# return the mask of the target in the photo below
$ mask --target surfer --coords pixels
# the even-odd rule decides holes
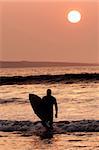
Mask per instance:
[[[44,109],[46,113],[46,119],[45,117],[43,121],[42,119],[42,122],[43,126],[44,126],[49,129],[49,128],[52,129],[53,129],[53,104],[55,107],[55,116],[57,119],[58,111],[58,107],[57,103],[56,98],[51,95],[52,93],[51,89],[47,89],[47,95],[42,98],[43,104]]]

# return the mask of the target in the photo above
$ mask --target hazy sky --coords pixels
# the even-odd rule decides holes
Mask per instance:
[[[49,0],[44,1],[42,0],[21,0],[23,1],[17,0],[2,0],[0,3],[0,60],[13,61],[25,60],[32,61],[55,61],[76,62],[99,63],[99,1],[97,0],[90,1],[86,0],[81,1],[77,0]],[[71,9],[75,9],[81,12],[82,18],[80,22],[76,24],[69,23],[66,17],[68,13]]]

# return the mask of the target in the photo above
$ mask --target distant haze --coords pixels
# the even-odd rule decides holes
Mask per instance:
[[[16,0],[12,1],[8,0],[4,2],[2,0],[0,3],[0,60],[3,61],[37,61],[68,62],[91,63],[99,63],[99,1],[97,0],[89,1],[85,0],[81,2],[77,0],[71,1],[60,1],[62,0],[45,1],[41,0],[37,2],[33,0],[29,1],[27,0],[20,2]],[[73,24],[69,23],[66,17],[68,12],[72,9],[76,9],[81,12],[82,17],[81,21],[77,24]]]
[[[0,61],[0,68],[15,68],[30,67],[53,67],[51,66],[55,67],[59,67],[74,66],[99,66],[99,64],[94,64],[96,63],[93,64],[89,63],[91,64],[83,63],[73,63],[59,62],[29,62],[25,61],[13,62]]]

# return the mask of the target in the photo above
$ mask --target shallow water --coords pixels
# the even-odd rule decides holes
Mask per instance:
[[[92,120],[99,120],[99,82],[85,82],[78,82],[80,83],[68,84],[61,84],[63,83],[57,84],[46,84],[16,85],[8,85],[0,86],[0,119],[3,120],[7,120],[12,121],[10,120],[23,121],[28,120],[32,122],[36,122],[40,119],[34,114],[30,104],[29,102],[28,95],[30,93],[34,93],[42,97],[46,94],[46,90],[47,88],[51,88],[53,92],[53,94],[57,99],[59,110],[58,118],[53,120],[57,122],[64,120],[68,121],[75,120],[81,120],[85,119]],[[4,132],[0,131],[0,150],[35,150],[33,149],[40,150],[44,149],[59,150],[80,150],[78,149],[85,150],[99,150],[99,132],[76,132],[70,133],[66,132],[65,134],[54,134],[50,137],[46,135],[44,130],[44,135],[35,135],[33,134],[31,129],[31,134],[28,132],[24,131],[24,133],[15,131],[11,132]],[[17,69],[15,72],[8,71],[6,69],[1,75],[1,76],[5,74],[6,76],[7,71],[9,76],[15,75],[16,71],[18,76],[20,74]],[[53,72],[52,70],[52,74],[56,74],[56,70],[59,75],[62,71],[61,69],[59,73],[57,69]],[[22,73],[25,75],[29,75],[32,73],[25,71]],[[45,68],[44,74],[48,73],[46,69]],[[68,72],[64,69],[63,73],[67,73]],[[93,71],[91,67],[91,71],[94,72],[99,69],[94,70]],[[88,72],[88,67],[85,71]],[[41,126],[40,125],[41,131],[43,130]],[[79,73],[80,69],[79,67],[78,71]],[[40,71],[42,72],[42,68]],[[3,74],[5,71],[6,73],[4,74]],[[73,72],[72,69],[70,70]],[[74,72],[77,72],[77,68],[76,71]],[[84,69],[83,70],[82,72],[84,72]]]
[[[0,149],[3,150],[33,150],[33,149],[37,150],[41,150],[43,149],[47,150],[52,150],[56,149],[57,150],[80,150],[78,149],[85,150],[99,150],[99,133],[70,133],[55,135],[54,134],[52,138],[48,138],[42,139],[41,137],[35,136],[29,136],[25,137],[18,134],[16,132],[12,133],[4,133],[0,132],[0,136],[3,136],[1,137],[0,138]]]
[[[37,116],[33,113],[32,109],[29,103],[28,96],[29,93],[34,93],[42,97],[45,93],[47,88],[51,88],[53,90],[53,94],[57,99],[59,108],[59,112],[58,119],[54,119],[57,121],[64,120],[72,120],[89,119],[93,119],[98,120],[99,118],[99,83],[90,83],[88,84],[84,83],[80,83],[78,84],[46,84],[23,85],[12,85],[8,86],[8,85],[0,87],[0,93],[2,93],[1,97],[0,106],[0,118],[3,120],[30,120],[34,122],[38,120]],[[34,149],[39,150],[46,149],[69,150],[80,150],[78,149],[87,150],[99,150],[99,132],[95,133],[75,133],[57,134],[53,135],[53,136],[50,140],[49,136],[47,139],[43,139],[42,140],[40,136],[35,136],[34,134],[30,136],[23,136],[17,132],[0,132],[0,150],[32,150]]]
[[[59,115],[57,120],[64,120],[64,117],[66,120],[70,120],[89,119],[96,119],[96,121],[99,117],[99,83],[81,83],[77,84],[43,84],[23,85],[11,85],[1,86],[0,89],[0,93],[2,93],[0,99],[1,99],[0,102],[1,103],[0,108],[0,114],[1,114],[0,118],[3,119],[12,119],[19,120],[24,119],[22,120],[27,120],[27,118],[30,120],[37,120],[38,118],[34,115],[31,107],[29,102],[28,95],[30,93],[34,93],[42,97],[43,96],[46,94],[46,90],[47,88],[51,88],[53,92],[53,94],[57,99],[57,100],[59,107]]]

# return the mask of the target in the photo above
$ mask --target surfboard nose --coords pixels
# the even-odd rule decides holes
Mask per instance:
[[[29,100],[31,100],[33,95],[34,94],[29,94]]]

